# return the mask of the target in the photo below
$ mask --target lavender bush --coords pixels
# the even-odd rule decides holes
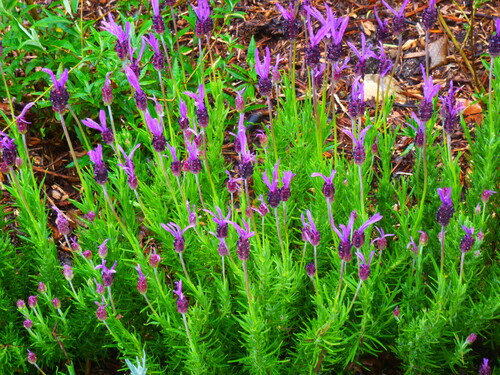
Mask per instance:
[[[284,43],[291,48],[288,57],[275,57],[274,45],[251,39],[234,40],[228,25],[246,16],[237,2],[216,3],[203,0],[191,4],[131,1],[121,3],[100,21],[83,16],[80,2],[55,1],[40,13],[40,6],[10,0],[0,5],[0,72],[3,80],[0,96],[7,99],[0,132],[0,179],[3,192],[0,246],[0,374],[26,373],[59,374],[94,373],[114,362],[131,374],[199,373],[367,373],[373,357],[385,358],[398,373],[493,373],[498,361],[499,274],[498,253],[500,167],[499,108],[498,20],[491,24],[490,52],[480,57],[491,70],[490,94],[476,93],[485,114],[483,123],[472,126],[464,119],[459,82],[438,86],[429,67],[422,66],[422,101],[398,123],[390,122],[394,98],[384,94],[375,110],[364,95],[364,77],[369,60],[380,60],[380,73],[394,75],[398,61],[391,61],[385,45],[355,30],[355,18],[306,1],[277,4],[284,19]],[[406,0],[401,7],[383,1],[375,11],[379,37],[386,41],[397,35],[399,60],[404,34],[422,21],[428,40],[439,10],[433,0],[423,12],[405,19]],[[49,142],[64,136],[71,158],[64,156],[63,170],[52,171],[34,145],[34,139]],[[55,177],[68,181],[69,196],[57,198],[48,192]],[[461,136],[468,145],[458,153],[451,143]],[[403,173],[398,164],[402,157],[408,164]],[[255,110],[265,112],[256,122]],[[396,145],[407,145],[402,155]]]

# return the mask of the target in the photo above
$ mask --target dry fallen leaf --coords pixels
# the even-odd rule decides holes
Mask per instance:
[[[474,103],[467,99],[459,98],[458,97],[457,102],[462,103],[465,107],[464,112],[463,110],[463,115],[467,123],[468,122],[472,122],[478,124],[476,125],[481,125],[484,117],[482,110],[482,108],[479,103]]]
[[[396,95],[396,101],[404,101],[404,97],[400,94],[401,90],[395,78],[393,78],[391,83],[391,79],[388,75],[383,78],[383,85],[381,84],[380,79],[378,74],[366,74],[364,78],[364,97],[366,101],[372,98],[377,101],[377,99],[382,100],[384,96],[384,91],[388,90],[388,95]]]
[[[411,40],[407,40],[402,46],[402,50],[405,51],[409,49],[415,48],[417,45],[417,39],[409,39]]]
[[[368,36],[369,36],[376,31],[376,28],[374,24],[370,21],[365,21],[361,23],[364,33]]]
[[[448,39],[446,35],[429,44],[430,68],[432,69],[436,67],[445,63],[447,59],[448,53]]]

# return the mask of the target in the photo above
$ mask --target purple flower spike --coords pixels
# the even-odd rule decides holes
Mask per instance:
[[[373,251],[370,252],[369,260],[367,263],[363,254],[359,251],[357,251],[356,254],[360,263],[359,264],[358,274],[361,281],[366,281],[370,275],[371,272],[370,267],[373,257],[375,252]]]
[[[125,31],[119,26],[115,22],[111,13],[109,13],[108,22],[103,21],[101,29],[107,31],[117,37],[116,46],[116,51],[119,59],[123,61],[127,58],[128,46],[128,42],[130,31],[130,23],[126,21],[126,29]]]
[[[498,17],[495,21],[495,24],[496,34],[490,38],[489,51],[491,57],[494,58],[500,56],[500,20]]]
[[[339,257],[346,262],[348,262],[352,259],[352,255],[351,250],[353,245],[352,244],[350,237],[353,227],[354,221],[357,216],[356,211],[352,211],[350,215],[349,221],[347,226],[340,224],[340,231],[335,225],[332,219],[330,223],[331,226],[340,239],[338,250]]]
[[[459,115],[464,108],[464,104],[457,104],[456,97],[456,93],[461,89],[454,89],[453,85],[453,81],[451,81],[447,96],[440,97],[442,103],[441,112],[441,116],[443,120],[443,128],[447,134],[452,135],[455,129],[455,128],[459,122]]]
[[[351,88],[351,96],[350,100],[348,104],[348,113],[351,118],[356,118],[364,114],[366,105],[364,99],[364,83],[360,82],[360,77],[356,77],[353,82]]]
[[[355,53],[358,58],[358,62],[355,67],[355,72],[357,75],[364,76],[366,65],[366,61],[370,58],[378,58],[377,56],[371,49],[367,48],[366,42],[366,38],[364,34],[365,33],[361,33],[361,50],[358,50],[353,43],[347,42],[352,51]]]
[[[426,31],[427,30],[428,31],[433,27],[437,20],[438,15],[436,7],[436,0],[429,0],[429,4],[427,8],[423,11],[422,16],[422,23]]]
[[[108,181],[108,170],[106,165],[103,161],[102,145],[99,144],[94,150],[87,151],[90,159],[94,164],[94,178],[97,183],[103,185]]]
[[[195,32],[198,37],[201,37],[205,35],[209,35],[213,29],[213,21],[211,17],[211,11],[207,0],[198,0],[198,6],[190,5],[197,16],[197,20],[195,28]]]
[[[105,239],[98,247],[98,254],[101,259],[105,259],[107,257],[108,253],[107,243],[108,243],[110,239],[108,238],[109,239]]]
[[[108,269],[106,266],[106,262],[108,262],[104,259],[103,258],[102,263],[102,264],[95,267],[95,269],[102,269],[102,282],[105,287],[111,287],[114,281],[114,275],[116,272],[115,267],[116,269],[117,262],[115,261],[112,267]]]
[[[176,223],[172,222],[168,223],[170,224],[161,224],[162,228],[170,233],[174,236],[174,249],[177,253],[181,253],[184,251],[185,247],[185,240],[183,235],[186,231],[187,230],[193,227],[193,225],[189,225],[183,229],[181,231],[181,228]]]
[[[113,99],[113,94],[111,85],[111,81],[109,77],[112,73],[113,72],[108,72],[106,75],[105,82],[102,89],[102,98],[105,105],[108,106],[112,104],[114,97]]]
[[[320,173],[314,173],[310,176],[313,177],[319,177],[323,178],[324,182],[322,189],[322,192],[326,199],[328,204],[332,204],[334,200],[335,190],[335,188],[333,182],[336,172],[336,170],[332,170],[332,171],[329,177],[327,177],[324,175]]]
[[[489,361],[487,358],[483,358],[483,362],[480,367],[479,370],[478,374],[481,375],[491,375],[491,368],[489,365]]]
[[[179,110],[180,116],[178,120],[178,123],[182,131],[183,130],[184,131],[188,129],[190,124],[187,111],[187,107],[185,102],[181,100],[179,104]]]
[[[267,197],[267,203],[273,208],[277,208],[281,201],[281,196],[280,192],[278,188],[278,177],[279,159],[278,162],[275,164],[272,179],[272,181],[269,180],[266,170],[263,175],[263,180],[266,185],[269,189]]]
[[[375,226],[375,228],[379,233],[380,237],[375,238],[371,243],[371,244],[375,244],[376,248],[380,251],[382,251],[386,249],[387,245],[387,241],[386,237],[394,236],[394,234],[385,234],[384,230]]]
[[[269,77],[270,72],[271,58],[270,51],[268,47],[266,47],[265,54],[263,62],[261,62],[258,49],[255,49],[255,66],[256,72],[259,77],[258,85],[259,89],[259,92],[262,96],[267,97],[271,94],[272,87],[272,83]]]
[[[137,177],[135,173],[135,168],[132,159],[135,152],[140,146],[142,144],[138,143],[130,152],[128,156],[120,145],[118,147],[120,151],[123,155],[125,160],[125,164],[118,164],[118,166],[122,168],[125,172],[127,176],[127,180],[129,187],[133,190],[137,189],[138,185],[138,181]]]
[[[60,76],[59,81],[53,72],[49,69],[45,68],[41,70],[50,75],[53,84],[53,88],[50,93],[50,102],[51,100],[53,110],[61,114],[65,112],[67,108],[69,98],[69,94],[65,86],[68,79],[68,71],[66,68]]]
[[[323,83],[323,74],[327,64],[323,63],[319,65],[317,65],[315,66],[312,71],[312,76],[314,84],[317,87],[321,87]]]
[[[182,314],[186,314],[188,310],[188,300],[185,296],[182,291],[182,280],[177,281],[179,282],[175,282],[176,288],[174,292],[178,297],[177,304],[177,308],[178,312]]]
[[[329,27],[329,34],[331,38],[331,41],[327,49],[327,57],[330,61],[338,63],[342,55],[342,41],[349,22],[349,16],[344,17],[336,18],[330,7],[325,5],[327,14],[326,22]]]
[[[249,238],[253,237],[256,233],[250,231],[249,224],[243,219],[244,228],[233,222],[230,222],[238,233],[239,237],[237,243],[237,250],[238,258],[242,261],[247,261],[249,257],[250,251],[250,243]]]
[[[279,70],[279,65],[282,59],[278,53],[275,59],[275,64],[272,69],[271,75],[272,79],[272,83],[277,84],[281,82],[281,76]]]
[[[311,245],[315,247],[319,245],[321,238],[320,232],[318,231],[316,226],[313,220],[310,210],[306,211],[307,218],[307,222],[304,218],[303,214],[301,214],[302,223],[303,227],[303,231],[306,235],[305,238]]]
[[[259,195],[259,201],[261,202],[258,208],[251,208],[255,211],[259,213],[262,217],[266,216],[269,212],[269,209],[266,203],[265,204],[265,200],[262,195]]]
[[[319,64],[321,56],[320,46],[319,45],[321,41],[330,31],[330,26],[320,12],[315,8],[308,6],[305,7],[308,15],[308,25],[309,45],[305,51],[305,61],[308,66],[312,68],[318,64]],[[312,16],[320,21],[322,25],[317,31],[318,32],[314,33],[310,16]]]
[[[130,69],[135,73],[138,78],[140,75],[141,70],[139,64],[141,62],[143,53],[145,48],[145,42],[144,38],[142,39],[141,48],[137,58],[134,57],[136,49],[137,48],[132,48],[132,45],[130,39],[128,42],[129,53],[130,63]]]
[[[102,302],[100,303],[99,304],[96,300],[95,303],[98,307],[96,311],[96,315],[99,321],[105,321],[108,317],[107,313],[105,308],[108,306],[105,302],[105,300],[103,296],[102,298]]]
[[[226,182],[226,186],[228,190],[229,193],[232,194],[236,193],[237,191],[241,189],[239,182],[243,180],[244,179],[240,177],[238,178],[233,178],[230,172],[226,170],[226,174],[228,175],[228,181]]]
[[[114,137],[113,133],[111,129],[107,128],[106,119],[106,114],[104,110],[99,111],[100,124],[96,123],[96,122],[89,118],[82,120],[82,123],[88,127],[100,131],[104,143],[108,144],[112,144],[114,141]]]
[[[238,166],[238,170],[239,174],[242,179],[246,180],[252,176],[254,171],[253,163],[255,160],[255,156],[248,150],[247,141],[245,130],[244,126],[240,126],[241,131],[239,131],[237,137],[241,148],[240,157],[240,162]],[[244,115],[240,113],[240,125],[244,124],[243,123]]]
[[[197,206],[189,204],[189,201],[186,201],[186,206],[188,213],[188,221],[190,226],[195,227],[196,225],[197,220],[195,208]]]
[[[283,173],[282,182],[283,186],[280,189],[280,191],[281,201],[286,202],[290,198],[291,194],[290,187],[291,181],[294,176],[297,176],[291,171],[286,171]]]
[[[367,227],[379,221],[383,218],[381,214],[379,213],[374,214],[371,218],[361,225],[358,229],[353,232],[352,239],[353,246],[359,249],[364,245],[365,240],[365,236],[364,232]]]
[[[481,199],[484,204],[486,204],[489,200],[492,195],[497,193],[496,191],[490,190],[484,190],[481,196]]]
[[[182,171],[181,170],[182,168],[181,163],[178,159],[176,153],[176,149],[175,147],[168,144],[167,145],[168,148],[172,157],[171,170],[173,175],[177,177],[179,177],[180,176]]]
[[[393,19],[392,27],[394,35],[398,36],[399,35],[404,31],[405,27],[405,22],[404,11],[410,0],[405,0],[398,11],[395,10],[395,9],[388,5],[388,3],[383,0],[381,1],[394,16]]]
[[[142,111],[146,111],[147,107],[147,98],[146,94],[142,90],[140,86],[138,78],[136,74],[129,66],[125,66],[125,73],[130,84],[135,90],[134,97],[136,104],[137,108]]]
[[[203,84],[200,84],[198,88],[198,93],[184,92],[185,95],[187,95],[195,100],[195,105],[197,108],[196,112],[198,123],[202,128],[206,128],[209,122],[209,118],[208,111],[205,105],[205,89]]]
[[[392,35],[388,27],[388,20],[386,20],[382,21],[379,16],[376,5],[374,8],[374,12],[378,26],[377,31],[377,38],[380,42],[387,41],[391,36]]]
[[[380,42],[379,47],[380,55],[377,57],[379,61],[379,69],[378,67],[380,77],[385,77],[392,68],[393,64],[390,58],[388,58],[385,52],[382,42]]]
[[[288,7],[290,8],[286,9],[280,4],[276,2],[276,6],[282,15],[285,20],[284,27],[284,35],[287,40],[295,40],[297,37],[299,32],[300,22],[295,17],[295,12],[293,8],[293,4],[291,2]]]
[[[212,220],[217,224],[216,235],[217,239],[222,239],[227,238],[228,234],[228,225],[230,222],[229,218],[231,217],[231,212],[232,211],[228,210],[228,213],[225,218],[224,216],[221,209],[220,208],[216,206],[215,209],[216,209],[216,213],[210,211],[206,209],[202,210],[206,212],[211,215],[212,215],[213,219]]]
[[[152,141],[152,145],[154,150],[159,153],[164,151],[167,143],[165,138],[163,134],[163,124],[157,119],[152,118],[148,110],[147,112],[146,110],[145,115],[146,124],[148,128],[153,135]]]
[[[433,105],[432,103],[434,98],[438,93],[441,85],[434,85],[433,82],[432,76],[427,77],[425,71],[424,65],[421,65],[421,68],[424,81],[423,90],[424,97],[422,102],[421,102],[419,111],[418,116],[420,120],[425,122],[429,121],[432,116],[433,112]]]
[[[152,7],[153,11],[153,15],[152,19],[153,23],[153,30],[158,34],[163,34],[165,30],[165,25],[162,17],[160,11],[159,0],[151,0]]]
[[[442,227],[446,227],[449,223],[451,218],[455,212],[453,203],[451,199],[451,194],[452,188],[438,188],[438,193],[442,202],[442,203],[437,212],[436,216],[436,220]]]
[[[358,139],[353,135],[351,131],[344,129],[342,130],[345,134],[349,136],[355,144],[353,151],[353,156],[355,164],[361,165],[365,162],[366,158],[366,151],[364,145],[364,140],[367,132],[371,127],[371,125],[361,131]]]
[[[196,144],[196,142],[186,142],[186,147],[188,151],[189,156],[188,157],[188,168],[191,173],[196,174],[200,173],[202,169],[202,163],[198,156],[199,154],[199,150]]]
[[[473,227],[469,228],[465,226],[462,226],[462,227],[466,234],[463,237],[460,243],[460,250],[462,253],[466,253],[470,251],[474,245],[475,241],[474,237],[473,236],[474,232],[474,228]]]
[[[348,57],[343,61],[342,65],[338,60],[333,66],[333,79],[336,83],[337,82],[342,78],[342,71],[350,66],[348,64],[350,60],[350,58]]]
[[[29,122],[25,119],[26,113],[35,103],[31,102],[26,105],[25,106],[20,114],[16,119],[16,123],[20,134],[26,134],[28,129],[28,125],[32,123],[30,122]]]
[[[147,280],[142,272],[140,265],[137,265],[136,269],[139,275],[138,281],[137,284],[137,288],[140,294],[144,294],[143,295],[147,293],[148,287]]]
[[[57,229],[61,235],[68,235],[71,231],[70,223],[69,222],[67,218],[56,206],[52,206],[52,209],[57,213],[56,224]]]
[[[416,132],[415,141],[415,145],[418,147],[423,147],[426,143],[426,122],[422,121],[412,112],[412,118],[418,125],[417,129],[412,125],[408,123],[406,124],[409,126]]]
[[[2,153],[3,164],[2,168],[3,170],[3,166],[6,166],[6,172],[3,173],[8,173],[9,169],[8,167],[14,167],[18,158],[17,150],[17,146],[14,140],[6,135],[6,134],[0,131],[0,150]]]
[[[241,113],[242,112],[244,112],[245,108],[245,104],[243,95],[246,90],[246,86],[242,89],[237,91],[235,91],[237,95],[235,99],[235,106],[237,111]]]
[[[158,39],[153,35],[155,34],[149,34],[149,38],[143,37],[143,39],[152,47],[153,51],[153,54],[151,62],[155,70],[159,71],[159,72],[163,70],[165,65],[165,59],[164,54],[160,51]]]

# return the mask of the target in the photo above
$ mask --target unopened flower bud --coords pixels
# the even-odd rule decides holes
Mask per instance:
[[[61,305],[61,303],[59,299],[60,298],[55,297],[51,302],[54,308],[56,309],[60,309]]]
[[[38,287],[38,291],[39,293],[43,293],[47,292],[47,288],[45,284],[43,282],[39,282]]]
[[[29,296],[28,301],[28,306],[31,308],[35,308],[37,305],[37,297],[39,296]]]
[[[308,276],[312,278],[315,276],[316,272],[316,268],[313,262],[306,264],[306,271]]]
[[[88,260],[92,259],[93,254],[92,254],[91,250],[87,250],[89,249],[85,250],[82,254],[83,257]]]
[[[63,271],[64,277],[65,277],[67,281],[71,281],[73,279],[74,275],[74,273],[72,267],[66,264],[63,267]]]
[[[394,310],[393,313],[394,317],[399,318],[400,314],[400,312],[399,305],[397,305]]]
[[[37,358],[35,354],[36,353],[34,353],[29,350],[28,349],[28,354],[27,359],[30,364],[35,364],[37,362]]]
[[[471,333],[467,338],[466,341],[469,345],[475,342],[477,338],[477,335],[475,333]]]
[[[27,330],[31,329],[33,325],[33,321],[29,319],[27,319],[23,321],[23,325]]]

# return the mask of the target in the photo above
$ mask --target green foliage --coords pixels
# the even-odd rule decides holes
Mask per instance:
[[[202,171],[175,176],[170,169],[174,160],[168,149],[159,152],[152,146],[153,135],[136,103],[133,92],[115,50],[116,37],[101,29],[101,20],[83,18],[77,0],[60,0],[44,8],[15,1],[0,2],[0,27],[4,49],[0,70],[6,83],[0,87],[0,96],[25,102],[35,100],[37,120],[30,125],[29,135],[43,138],[48,126],[59,126],[60,117],[53,118],[49,98],[52,82],[40,68],[49,68],[58,74],[69,68],[69,112],[62,115],[79,153],[67,166],[80,165],[81,191],[71,197],[70,236],[54,230],[54,202],[45,192],[46,181],[34,172],[24,138],[13,125],[6,132],[15,140],[22,163],[6,174],[2,186],[8,199],[0,217],[0,373],[36,373],[37,369],[26,361],[27,348],[37,354],[39,367],[47,373],[80,374],[90,361],[96,365],[118,359],[131,374],[202,373],[349,373],[365,365],[370,357],[386,356],[405,373],[463,373],[476,371],[483,356],[491,357],[499,348],[498,241],[499,193],[482,203],[482,191],[498,189],[500,181],[498,95],[481,97],[487,108],[483,123],[470,128],[462,118],[461,127],[470,149],[457,154],[451,153],[436,101],[434,115],[426,125],[426,147],[416,147],[413,142],[397,155],[402,137],[416,137],[406,125],[386,122],[394,108],[393,98],[387,98],[376,111],[352,120],[355,133],[371,125],[365,139],[366,161],[360,166],[352,162],[352,143],[342,131],[326,83],[313,93],[312,83],[299,84],[295,64],[281,74],[281,82],[274,82],[270,103],[260,97],[253,51],[266,47],[253,35],[246,46],[230,30],[246,16],[233,0],[213,5],[214,32],[210,38],[195,36],[196,16],[190,4],[182,4],[162,12],[168,29],[158,42],[168,52],[166,68],[158,74],[151,61],[154,52],[147,45],[140,66],[139,84],[148,97],[148,112],[161,122],[168,145],[177,147],[176,157],[190,169],[189,159],[200,157]],[[348,263],[338,259],[341,240],[332,226],[346,225],[355,210],[354,230],[379,211],[384,219],[374,225],[390,233],[385,250],[372,241],[379,235],[372,225],[365,227],[364,242],[359,249],[366,259],[376,250],[367,280],[359,281],[360,262],[354,254]],[[245,134],[254,157],[252,178],[240,182],[240,191],[231,195],[226,188],[227,173],[236,178],[241,171],[239,152],[232,152],[240,114],[235,109],[235,90],[245,90]],[[143,37],[152,32],[151,5],[140,1],[122,1],[112,13],[119,27],[131,22],[131,47],[140,50]],[[102,108],[117,142],[102,145],[109,178],[103,187],[95,177],[91,159],[79,151],[102,141],[98,131],[80,125],[82,119],[98,120]],[[212,235],[220,229],[207,212],[219,209],[242,228],[244,219],[251,230],[249,259],[242,261],[240,236],[230,224],[226,240],[229,256],[219,256],[220,239]],[[272,178],[276,163],[279,182],[287,171],[292,171],[291,198],[263,217],[256,210],[270,192],[262,177]],[[438,236],[443,229],[435,221],[440,203],[437,188],[451,187],[455,212],[441,243]],[[118,144],[127,154],[140,143],[133,159],[139,187],[131,190]],[[321,238],[315,249],[304,238],[302,217],[309,209]],[[199,126],[200,105],[184,92],[197,93],[203,83],[209,124],[205,129]],[[323,195],[324,180],[311,174],[330,175],[334,167],[335,200],[330,204]],[[114,102],[106,109],[100,95],[108,72],[113,83]],[[461,226],[475,227],[473,248],[463,256],[459,248],[465,233]],[[178,123],[181,101],[185,101],[192,132],[180,130]],[[111,286],[99,290],[106,280],[100,265],[111,268],[116,260]],[[163,228],[172,222],[185,230],[181,241]],[[37,307],[16,308],[16,302],[37,294]],[[183,312],[176,283],[180,280],[189,308]],[[200,142],[198,155],[190,154],[186,142]],[[316,261],[318,268],[311,278],[305,271],[306,264]],[[481,338],[472,346],[465,341],[473,331]],[[174,33],[172,15],[186,27]],[[257,129],[267,134],[269,144],[257,139]],[[419,243],[420,230],[428,234],[428,243]],[[137,282],[147,282],[147,291],[139,292]],[[62,267],[71,265],[74,276],[69,277]],[[500,92],[500,80],[493,80],[493,91]],[[151,264],[155,253],[162,257],[159,265]],[[408,164],[404,172],[397,167],[402,160]],[[68,254],[74,235],[78,245]],[[1,115],[6,124],[13,122],[6,113]],[[106,239],[107,254],[98,251]],[[500,61],[492,66],[498,78]],[[41,281],[48,290],[36,290]],[[176,253],[182,240],[185,250]],[[52,303],[57,296],[60,308]]]

